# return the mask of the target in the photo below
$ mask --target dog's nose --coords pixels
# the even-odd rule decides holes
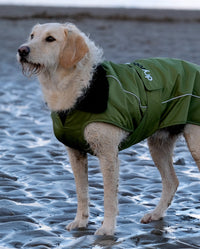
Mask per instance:
[[[30,48],[27,46],[23,46],[19,48],[18,51],[19,55],[22,57],[26,57],[30,52]]]

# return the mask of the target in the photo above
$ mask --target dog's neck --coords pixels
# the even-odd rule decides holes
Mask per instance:
[[[65,70],[58,69],[57,71],[52,74],[50,72],[50,74],[46,72],[39,75],[39,80],[41,84],[43,93],[44,94],[44,98],[47,103],[50,110],[55,111],[59,111],[68,109],[72,108],[75,103],[77,98],[81,95],[81,89],[83,89],[87,81],[88,83],[88,79],[85,79],[77,69]],[[83,83],[83,86],[78,86],[79,82]]]
[[[41,84],[44,97],[45,101],[47,102],[48,106],[51,111],[61,111],[71,109],[75,104],[78,98],[82,95],[85,88],[89,87],[90,82],[94,69],[90,67],[89,71],[81,69],[79,67],[75,67],[70,69],[66,69],[58,68],[56,72],[52,73],[44,72],[39,75],[39,80]]]
[[[84,93],[85,89],[89,87],[95,69],[94,65],[96,65],[102,61],[102,59],[99,48],[94,47],[82,61],[76,66],[68,69],[60,67],[59,66],[54,70],[43,71],[43,72],[39,74],[38,78],[41,84],[44,97],[45,101],[46,101],[48,106],[51,111],[63,111],[71,109],[74,107],[78,99]]]

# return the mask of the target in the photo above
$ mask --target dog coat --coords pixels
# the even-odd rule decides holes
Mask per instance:
[[[87,125],[93,122],[103,122],[111,124],[121,128],[129,133],[127,137],[119,146],[119,150],[125,149],[139,142],[148,137],[159,129],[171,126],[188,123],[193,124],[200,125],[200,66],[181,60],[165,58],[153,58],[151,59],[141,59],[128,64],[117,64],[107,61],[103,62],[97,69],[91,83],[91,89],[85,90],[86,93],[80,98],[73,109],[63,113],[52,112],[52,116],[54,132],[57,139],[66,145],[84,152],[88,152],[92,153],[87,143],[84,138],[84,130]]]

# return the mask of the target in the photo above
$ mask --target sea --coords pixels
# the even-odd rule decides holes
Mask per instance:
[[[175,0],[177,1],[171,0],[162,1],[158,0],[95,0],[97,1],[89,0],[56,0],[58,1],[52,0],[28,0],[30,1],[24,0],[0,0],[0,4],[7,5],[19,5],[48,6],[79,7],[106,7],[133,8],[137,8],[170,9],[180,9],[199,10],[200,8],[200,1],[198,0]]]

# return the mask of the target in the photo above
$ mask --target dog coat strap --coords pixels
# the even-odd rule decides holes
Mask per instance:
[[[155,131],[159,129],[161,113],[161,103],[160,99],[161,95],[161,90],[157,90],[153,91],[147,92],[147,103],[148,103],[146,111],[140,123],[134,131],[130,133],[130,134],[127,138],[127,139],[122,142],[119,147],[119,150],[130,147],[130,146],[139,142],[152,135]],[[151,100],[153,99],[154,101]],[[156,108],[156,113],[155,111]]]

